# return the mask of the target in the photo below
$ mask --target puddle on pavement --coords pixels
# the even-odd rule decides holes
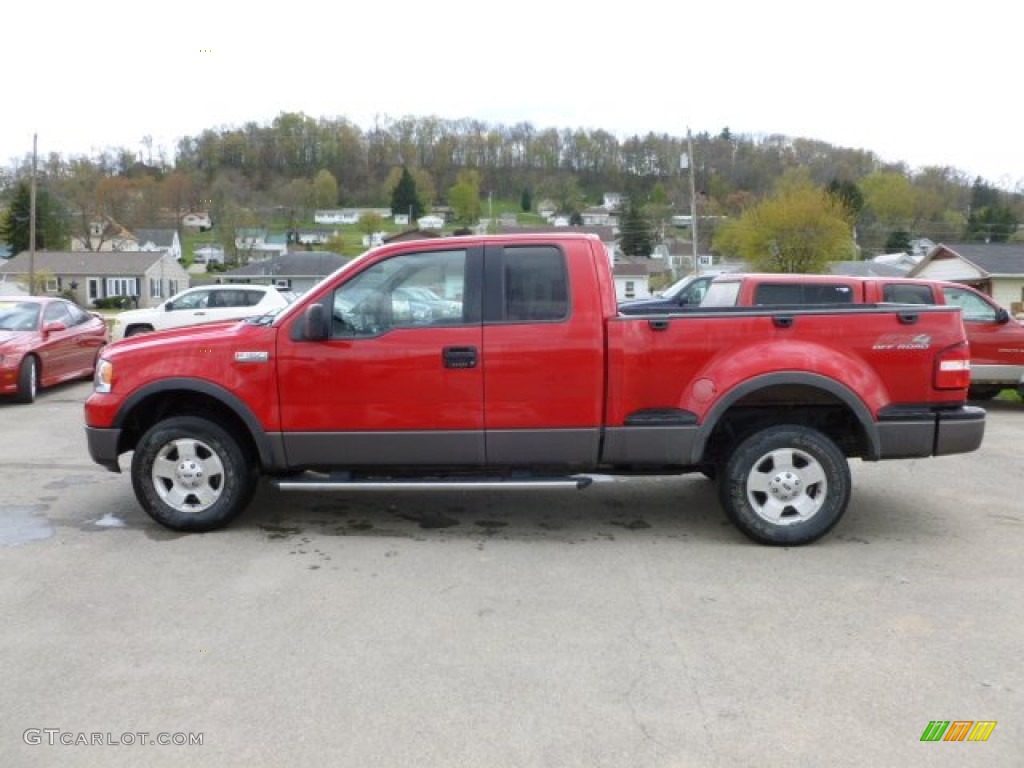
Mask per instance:
[[[55,531],[53,526],[50,522],[42,513],[48,508],[44,505],[29,505],[27,506],[0,506],[0,546],[17,546],[28,542],[48,539],[54,535]]]
[[[108,512],[102,517],[94,522],[93,525],[100,527],[106,527],[121,528],[126,527],[125,521]]]

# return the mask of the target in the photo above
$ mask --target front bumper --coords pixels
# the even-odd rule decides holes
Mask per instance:
[[[972,452],[980,446],[984,436],[986,413],[984,409],[973,406],[963,406],[951,409],[935,409],[911,406],[894,406],[883,410],[878,416],[879,459],[918,458]]]
[[[117,428],[98,428],[85,426],[89,455],[98,464],[113,472],[121,473],[118,459],[118,449],[122,430]]]

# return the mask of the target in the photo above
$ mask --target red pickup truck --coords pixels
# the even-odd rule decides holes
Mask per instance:
[[[263,473],[282,490],[586,487],[596,474],[672,474],[700,471],[717,480],[720,502],[736,526],[756,542],[797,545],[818,539],[834,526],[847,507],[851,485],[848,457],[871,461],[970,452],[983,440],[985,410],[964,404],[969,377],[968,349],[959,311],[942,307],[855,306],[828,308],[699,310],[684,316],[630,317],[618,314],[607,250],[594,235],[561,234],[464,237],[408,242],[377,248],[352,261],[275,315],[227,324],[142,335],[106,347],[84,412],[89,451],[97,463],[120,472],[119,456],[132,450],[131,479],[138,501],[155,520],[173,529],[201,531],[223,526],[246,507]]]
[[[1024,326],[986,295],[968,286],[950,282],[913,278],[824,275],[756,274],[745,273],[719,276],[709,283],[700,307],[873,303],[930,304],[960,307],[971,350],[971,383],[969,395],[972,399],[990,399],[1004,389],[1016,389],[1024,396]]]

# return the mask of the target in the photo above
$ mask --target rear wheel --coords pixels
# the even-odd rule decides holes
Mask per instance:
[[[17,390],[15,396],[15,401],[19,403],[29,404],[35,401],[38,391],[38,360],[32,355],[26,355],[23,359],[19,370],[18,377]]]
[[[987,400],[992,399],[1002,391],[1002,387],[991,385],[974,385],[969,388],[968,393],[968,398],[972,400]]]
[[[208,531],[224,526],[240,513],[250,501],[258,483],[258,468],[238,440],[229,432],[214,422],[199,417],[174,417],[156,424],[143,435],[135,449],[131,467],[132,483],[137,499],[151,517],[168,528],[185,531]]]
[[[748,537],[760,543],[778,545],[797,545],[809,543],[823,536],[839,522],[849,502],[851,485],[849,466],[846,458],[833,441],[817,430],[797,425],[767,427],[743,440],[728,459],[719,477],[719,497],[730,520]]]

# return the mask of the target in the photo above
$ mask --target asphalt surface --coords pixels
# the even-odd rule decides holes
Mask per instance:
[[[286,494],[264,486],[249,510],[226,531],[184,536],[158,527],[137,507],[128,478],[92,465],[85,446],[81,408],[90,386],[82,382],[46,392],[31,407],[0,403],[0,766],[481,766],[1020,766],[1024,761],[1024,564],[1024,404],[992,403],[984,446],[974,455],[853,465],[854,493],[847,516],[828,537],[806,548],[779,549],[753,545],[726,522],[709,482],[698,476],[596,484],[584,492]],[[921,742],[930,721],[996,721],[987,742]]]

